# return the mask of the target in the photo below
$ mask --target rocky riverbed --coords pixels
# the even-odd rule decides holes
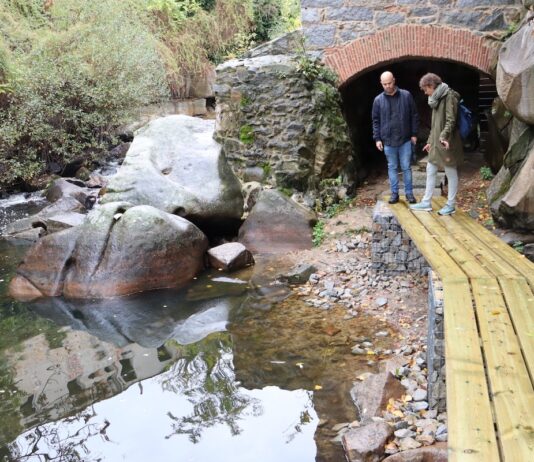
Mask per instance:
[[[368,372],[346,371],[346,380],[351,381],[353,404],[359,417],[350,421],[323,421],[318,432],[335,444],[343,443],[348,460],[362,460],[363,454],[372,454],[380,460],[401,461],[416,460],[424,454],[425,460],[447,460],[447,414],[429,408],[427,390],[426,339],[427,335],[428,277],[415,274],[387,274],[372,270],[370,250],[373,207],[376,201],[387,188],[387,180],[383,173],[371,176],[358,191],[355,199],[341,212],[330,218],[322,216],[325,226],[325,238],[322,244],[310,250],[292,253],[288,257],[299,271],[307,272],[304,284],[292,284],[293,297],[321,314],[323,333],[331,337],[331,344],[342,344],[346,353],[366,363]],[[474,218],[491,228],[484,190],[488,183],[480,179],[477,158],[464,169],[458,201],[460,207]],[[362,335],[351,327],[360,323],[375,326]],[[344,361],[341,367],[350,368],[350,361]]]

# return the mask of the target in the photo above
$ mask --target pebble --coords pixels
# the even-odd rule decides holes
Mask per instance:
[[[423,389],[420,388],[416,390],[415,391],[412,396],[415,402],[416,401],[422,401],[426,400],[427,396],[427,391]]]
[[[376,301],[376,305],[379,307],[383,307],[383,306],[387,305],[388,301],[388,299],[384,297],[379,297]]]
[[[425,401],[418,401],[420,402],[415,402],[411,403],[411,407],[413,411],[417,412],[428,409],[429,406],[427,402]]]
[[[407,428],[403,428],[403,429],[396,430],[394,433],[395,436],[399,438],[406,438],[415,436],[415,432]]]
[[[354,347],[353,349],[352,347],[351,353],[354,355],[366,355],[366,350],[363,349],[359,347]]]
[[[409,437],[407,438],[401,439],[399,443],[399,447],[402,451],[419,448],[423,445],[414,439]]]

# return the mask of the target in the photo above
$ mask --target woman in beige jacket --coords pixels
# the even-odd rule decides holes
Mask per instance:
[[[455,211],[455,201],[458,188],[458,175],[457,168],[463,161],[463,147],[457,124],[458,104],[461,96],[446,84],[437,74],[427,73],[421,78],[419,86],[428,97],[428,103],[432,109],[431,131],[427,143],[423,148],[429,155],[427,166],[427,173],[425,193],[420,203],[409,206],[413,210],[432,211],[431,201],[436,181],[437,172],[439,167],[444,167],[448,182],[448,199],[447,204],[437,212],[441,215],[452,215]]]

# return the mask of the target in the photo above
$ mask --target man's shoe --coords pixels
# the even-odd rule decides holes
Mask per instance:
[[[428,211],[428,212],[432,211],[432,207],[430,203],[428,202],[421,202],[409,206],[410,209],[414,211]]]
[[[392,193],[390,198],[388,202],[390,204],[395,204],[399,202],[399,197],[398,193]]]
[[[415,204],[417,202],[416,199],[413,194],[407,194],[406,196],[406,200],[407,200],[409,204]]]
[[[438,214],[444,216],[451,215],[455,213],[455,207],[448,205],[446,205],[438,211]]]

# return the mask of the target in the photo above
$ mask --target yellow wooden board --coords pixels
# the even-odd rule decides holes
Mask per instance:
[[[510,462],[521,461],[534,461],[534,390],[525,364],[523,360],[519,343],[514,331],[499,285],[495,279],[482,280],[477,279],[470,281],[475,301],[490,390],[494,405],[499,444],[505,460]]]
[[[446,372],[449,461],[458,462],[482,461],[487,462],[500,461],[492,414],[492,408],[489,397],[476,322],[468,282],[443,282],[446,361]]]
[[[479,277],[490,278],[492,274],[488,272],[466,247],[445,228],[441,225],[440,221],[449,221],[452,217],[440,217],[435,214],[421,212],[414,214],[418,219],[438,242],[447,253],[465,273],[470,278]]]
[[[473,235],[488,246],[498,256],[503,260],[506,261],[522,274],[522,275],[528,282],[531,288],[534,289],[534,264],[525,257],[516,251],[488,230],[479,224],[466,214],[457,208],[457,212],[453,215],[454,219]],[[440,197],[434,201],[441,206],[445,203],[445,199]]]
[[[442,281],[449,280],[457,280],[466,281],[467,278],[463,271],[458,267],[452,258],[448,256],[435,239],[417,219],[403,202],[390,206],[402,227],[409,235],[418,249],[423,255],[432,268],[436,271]]]
[[[506,260],[494,252],[492,247],[477,237],[481,234],[480,225],[467,228],[462,220],[473,220],[464,214],[464,215],[440,217],[436,215],[438,221],[446,230],[446,234],[457,241],[470,252],[474,259],[478,261],[480,265],[496,276],[516,277],[522,277],[522,273]]]
[[[499,282],[516,332],[531,379],[534,379],[534,296],[532,291],[524,279],[523,280],[499,278]]]

